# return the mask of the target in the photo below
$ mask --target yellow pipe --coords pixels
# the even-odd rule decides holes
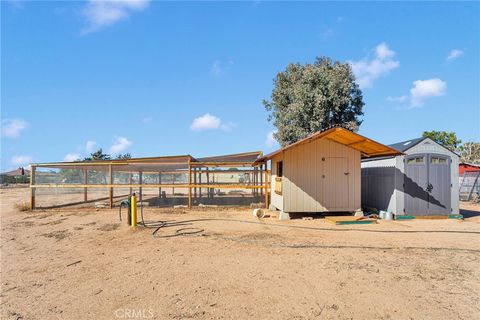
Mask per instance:
[[[131,227],[133,227],[133,228],[137,226],[137,202],[135,194],[134,193],[131,197],[131,202],[130,200],[131,208]]]

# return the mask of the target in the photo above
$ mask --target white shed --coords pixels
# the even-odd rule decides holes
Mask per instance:
[[[362,205],[371,207],[401,215],[422,216],[427,215],[446,215],[459,213],[459,201],[458,172],[459,156],[453,152],[439,144],[429,138],[418,138],[397,143],[389,146],[405,154],[396,156],[362,160]]]
[[[361,209],[361,158],[376,156],[393,156],[401,153],[396,150],[341,127],[333,127],[314,134],[308,137],[260,158],[257,162],[271,162],[271,191],[270,204],[283,213],[298,212],[353,212]]]

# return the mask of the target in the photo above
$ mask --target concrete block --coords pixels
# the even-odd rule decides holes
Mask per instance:
[[[290,220],[290,218],[289,213],[288,213],[281,211],[280,210],[279,216],[279,220]]]

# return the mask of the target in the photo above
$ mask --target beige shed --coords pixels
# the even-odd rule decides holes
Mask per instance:
[[[270,204],[281,212],[281,216],[288,218],[288,213],[299,212],[353,212],[361,209],[361,159],[367,157],[394,156],[402,153],[397,150],[362,136],[342,127],[332,127],[325,130],[317,132],[295,143],[282,148],[257,160],[258,163],[270,161],[271,175],[270,179],[271,183]]]

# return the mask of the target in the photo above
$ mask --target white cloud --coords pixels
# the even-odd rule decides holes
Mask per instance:
[[[411,107],[419,107],[423,105],[425,99],[432,97],[436,97],[445,95],[447,86],[446,82],[445,82],[440,79],[436,78],[424,80],[417,80],[413,82],[413,86],[410,91],[411,95]]]
[[[197,131],[210,130],[219,129],[221,125],[221,119],[208,113],[205,114],[205,115],[195,118],[192,123],[190,127],[191,131]]]
[[[447,61],[451,61],[456,59],[463,55],[465,53],[461,50],[457,49],[452,49],[454,50],[451,50],[447,57]]]
[[[372,86],[374,81],[375,80],[380,77],[386,75],[391,71],[399,67],[400,65],[399,61],[394,60],[395,52],[389,48],[385,42],[383,42],[374,49],[374,57],[370,58],[368,57],[358,61],[349,61],[358,83],[361,88],[367,88]]]
[[[76,161],[80,159],[80,155],[76,153],[70,153],[66,155],[65,156],[63,160],[67,162],[69,162]]]
[[[22,167],[27,165],[32,162],[32,157],[24,155],[21,155],[17,156],[13,156],[10,161],[11,164],[17,167]]]
[[[403,102],[407,100],[408,98],[408,96],[407,95],[404,95],[400,96],[388,96],[386,99],[387,101],[392,102]]]
[[[95,147],[97,143],[94,141],[93,141],[90,140],[86,142],[85,149],[88,152],[93,152]]]
[[[383,60],[387,59],[392,58],[395,56],[395,52],[389,48],[385,42],[384,42],[380,44],[375,48],[376,56],[379,58],[377,59]]]
[[[117,137],[113,145],[110,147],[109,152],[113,154],[122,152],[132,145],[132,142],[127,139],[128,138],[122,137]]]
[[[12,137],[14,138],[19,136],[22,130],[24,130],[28,125],[28,124],[25,120],[21,119],[6,119],[1,121],[1,132],[2,136],[8,137]]]
[[[233,61],[229,61],[225,63],[219,60],[215,60],[212,65],[210,71],[211,75],[216,76],[214,77],[219,77],[225,74],[230,70],[234,63]]]
[[[267,135],[265,143],[269,148],[271,148],[276,145],[278,145],[278,143],[274,136],[274,134],[278,131],[274,130],[271,130]]]
[[[81,32],[84,35],[104,28],[112,25],[121,20],[128,19],[131,13],[135,11],[142,11],[148,7],[150,0],[89,0],[84,7],[82,11],[83,17],[85,18],[87,25]]]
[[[230,131],[236,126],[233,122],[224,123],[217,117],[208,113],[194,119],[190,127],[190,130],[199,132],[200,131],[211,130],[215,130],[219,129],[225,131]]]

